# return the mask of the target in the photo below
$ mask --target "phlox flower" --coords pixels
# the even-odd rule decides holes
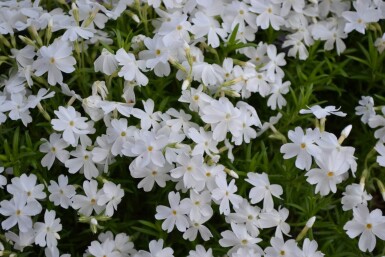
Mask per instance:
[[[86,216],[90,216],[94,210],[97,214],[99,214],[103,211],[105,207],[97,204],[99,198],[100,198],[101,194],[98,190],[98,185],[97,181],[93,180],[87,181],[89,180],[87,180],[83,182],[83,188],[85,195],[76,195],[71,199],[73,199],[72,208],[79,210],[80,213]]]
[[[134,108],[132,111],[132,115],[137,118],[140,119],[141,128],[145,130],[147,130],[151,128],[156,126],[160,120],[159,116],[160,112],[156,111],[155,113],[154,111],[154,107],[155,105],[153,100],[151,99],[146,100],[148,101],[142,101],[144,109],[144,111],[140,109]]]
[[[173,253],[174,253],[173,249],[169,247],[163,248],[164,241],[161,239],[157,240],[159,241],[153,240],[149,243],[149,252],[142,250],[132,256],[136,257],[174,257]]]
[[[270,241],[271,247],[267,247],[265,250],[265,257],[282,257],[300,256],[303,254],[302,253],[301,249],[297,246],[297,242],[293,239],[291,239],[285,242],[282,238],[276,237],[272,237]]]
[[[115,250],[115,244],[113,240],[108,239],[101,243],[97,241],[92,241],[90,246],[88,247],[88,251],[95,257],[120,257],[121,255],[122,254]]]
[[[359,249],[364,252],[368,251],[371,252],[374,250],[376,243],[376,236],[380,238],[381,240],[385,240],[385,218],[382,214],[380,208],[370,212],[367,206],[363,205],[360,205],[353,209],[353,219],[345,224],[343,228],[346,232],[350,238],[354,238],[360,235],[359,244]]]
[[[376,160],[379,165],[385,167],[385,147],[384,143],[377,143],[375,147],[375,150],[380,154],[378,155]]]
[[[15,197],[19,197],[20,196],[25,197],[26,201],[29,202],[36,202],[39,206],[40,204],[36,201],[38,200],[42,200],[46,198],[46,193],[42,190],[44,190],[44,186],[45,185],[41,184],[36,185],[37,181],[37,176],[34,174],[30,174],[29,176],[24,173],[20,177],[16,177],[12,178],[11,182],[12,183],[7,185],[7,191]]]
[[[47,72],[48,72],[48,83],[51,85],[62,84],[63,80],[62,72],[67,73],[71,73],[75,70],[74,66],[76,63],[75,57],[72,57],[72,48],[66,41],[56,40],[52,44],[47,47],[45,46],[41,47],[38,52],[38,59],[34,62],[32,66],[35,71],[35,76],[41,76]]]
[[[146,61],[146,67],[154,70],[155,75],[160,77],[169,75],[171,70],[170,65],[168,61],[171,55],[171,48],[167,47],[163,42],[162,38],[156,35],[153,39],[147,38],[143,41],[148,50],[144,50],[139,53],[139,59]]]
[[[169,233],[174,229],[175,225],[179,231],[184,232],[189,226],[188,219],[186,215],[189,211],[185,203],[180,201],[180,196],[179,192],[176,193],[171,191],[168,195],[168,199],[170,204],[170,207],[165,206],[161,205],[157,206],[155,218],[159,220],[166,220],[162,224],[162,229],[167,231]]]
[[[170,176],[176,179],[182,178],[183,183],[184,187],[189,188],[193,188],[199,191],[203,189],[204,184],[200,182],[204,180],[203,169],[203,155],[197,155],[191,157],[185,154],[182,154],[177,157],[177,161],[179,165],[174,169],[170,171]]]
[[[5,177],[2,175],[0,175],[0,187],[2,190],[4,186],[7,185],[7,181],[6,177]],[[3,173],[4,169],[5,171],[4,167],[0,167],[0,174]]]
[[[110,75],[116,71],[118,66],[118,63],[116,59],[114,54],[109,52],[107,49],[103,48],[101,55],[95,60],[94,65],[95,72],[99,72],[100,71],[107,75]]]
[[[382,115],[374,115],[370,117],[368,121],[368,125],[372,128],[374,128],[381,127],[374,132],[374,137],[380,141],[383,142],[385,142],[385,107],[384,107],[381,109]]]
[[[316,162],[319,168],[315,168],[310,170],[304,175],[308,177],[306,181],[313,185],[316,184],[315,193],[321,192],[320,193],[323,197],[331,192],[335,193],[337,190],[336,185],[342,182],[344,178],[346,172],[348,171],[349,167],[343,164],[345,161],[341,154],[337,153],[331,154],[325,154],[321,157],[316,159]]]
[[[345,117],[346,115],[347,114],[340,111],[339,110],[338,112],[339,108],[337,110],[335,106],[327,106],[323,108],[318,105],[315,105],[311,107],[307,107],[310,109],[302,109],[298,112],[301,114],[303,114],[312,113],[317,119],[321,119],[332,114],[338,116]]]
[[[243,200],[243,198],[235,193],[237,190],[237,186],[235,185],[235,181],[233,178],[228,185],[225,176],[224,176],[218,176],[214,179],[218,187],[213,190],[212,191],[212,197],[215,202],[220,205],[219,210],[221,214],[228,215],[230,212],[230,201],[234,208],[238,208],[241,203]]]
[[[117,185],[112,182],[108,181],[106,182],[105,182],[102,189],[103,193],[99,198],[97,204],[101,206],[106,206],[105,214],[110,217],[112,216],[118,205],[121,201],[124,195],[124,191],[125,190],[121,189],[120,185],[121,184]]]
[[[212,250],[210,247],[206,252],[205,248],[201,245],[197,245],[195,249],[196,250],[191,250],[189,251],[189,255],[186,257],[213,257]]]
[[[268,99],[267,106],[268,106],[273,110],[280,109],[284,106],[285,106],[287,102],[283,96],[283,95],[288,93],[291,82],[289,81],[282,82],[282,78],[277,78],[274,83],[271,84],[272,88],[271,87],[270,95]]]
[[[59,205],[63,208],[67,209],[72,203],[72,197],[76,194],[75,187],[72,185],[68,185],[68,177],[64,175],[60,175],[58,178],[58,182],[56,182],[52,180],[50,181],[50,185],[48,186],[48,190],[50,193],[49,200],[54,203],[55,207]]]
[[[80,171],[80,173],[84,174],[85,178],[89,180],[98,176],[99,175],[99,171],[96,166],[92,159],[92,152],[87,150],[83,147],[82,146],[78,146],[75,150],[70,152],[71,156],[76,157],[70,159],[65,162],[65,166],[68,168],[68,172],[72,174],[76,173],[76,172]]]
[[[309,170],[311,166],[312,162],[312,156],[317,156],[321,154],[321,149],[314,143],[320,138],[320,133],[318,129],[313,130],[308,128],[305,132],[300,127],[296,127],[294,131],[290,130],[288,134],[289,139],[294,143],[288,143],[281,146],[280,151],[284,154],[283,158],[288,159],[297,156],[295,163],[296,167],[303,170],[304,169]]]
[[[305,238],[302,249],[303,255],[301,256],[306,257],[323,257],[324,255],[322,252],[318,251],[317,252],[318,245],[316,241],[314,240],[311,241],[307,238]]]
[[[160,167],[164,165],[166,161],[164,156],[162,152],[163,148],[168,144],[168,138],[163,135],[156,136],[153,132],[142,130],[139,134],[138,138],[133,145],[129,142],[123,145],[123,151],[122,149],[123,154],[126,154],[130,156],[138,156],[135,160],[136,164],[140,167],[144,167],[149,164],[152,163]],[[129,150],[132,154],[128,154],[127,148],[131,146]]]
[[[362,114],[361,120],[364,124],[368,123],[370,118],[376,115],[374,108],[374,101],[372,97],[370,96],[362,96],[358,106],[356,107],[355,108],[356,113],[354,114],[361,116]]]
[[[350,33],[351,31],[355,30],[363,34],[365,34],[366,25],[372,22],[376,22],[380,19],[381,15],[380,10],[376,9],[369,1],[361,0],[357,0],[352,3],[356,11],[346,11],[342,13],[342,17],[344,17],[347,21],[344,29],[346,33]]]
[[[87,118],[81,117],[80,113],[76,111],[74,107],[70,106],[66,108],[62,106],[59,106],[59,110],[54,112],[59,119],[52,119],[51,122],[54,130],[59,131],[63,131],[63,139],[68,143],[75,147],[77,145],[80,135],[84,135],[89,133],[88,125],[86,122]]]
[[[192,20],[193,25],[191,27],[190,31],[194,34],[196,38],[207,36],[207,40],[208,44],[214,48],[218,47],[220,43],[219,41],[219,37],[224,38],[227,36],[227,32],[222,28],[220,26],[219,22],[212,17],[211,17],[204,13],[200,11],[198,12],[197,12]]]
[[[13,248],[17,250],[23,251],[25,247],[31,246],[34,242],[35,238],[34,230],[30,229],[26,232],[19,231],[19,234],[15,234],[14,232],[10,231],[9,231],[4,234],[7,240],[9,240],[14,243]]]
[[[341,202],[343,205],[342,207],[344,211],[350,210],[360,205],[367,205],[367,201],[370,201],[373,197],[364,190],[364,186],[360,184],[351,184],[346,187],[345,191],[341,200]]]
[[[41,152],[46,153],[46,155],[42,158],[41,163],[43,167],[48,167],[46,168],[51,169],[56,157],[60,162],[65,163],[69,158],[69,153],[66,149],[69,145],[66,141],[62,139],[60,134],[54,133],[53,132],[50,136],[49,141],[45,139],[41,139],[46,142],[40,145],[39,150]]]
[[[58,233],[62,230],[62,226],[60,223],[60,218],[56,219],[55,220],[56,213],[54,210],[50,211],[46,210],[44,216],[44,223],[42,222],[36,222],[34,225],[34,230],[36,235],[35,238],[35,244],[36,244],[42,247],[56,247],[57,245],[57,239],[61,239]]]
[[[284,233],[287,236],[289,236],[290,228],[289,224],[285,222],[289,215],[289,210],[285,208],[280,208],[277,210],[273,209],[273,210],[265,212],[263,212],[258,216],[260,217],[259,222],[260,228],[264,229],[265,228],[269,228],[276,227],[275,236],[275,237],[282,238]]]
[[[9,230],[17,224],[20,231],[23,232],[29,232],[32,228],[32,221],[31,216],[34,216],[40,213],[42,209],[41,205],[37,201],[33,201],[27,202],[27,197],[23,195],[14,196],[11,200],[4,200],[0,202],[0,213],[5,216],[9,217],[2,221],[1,225],[4,230]]]
[[[222,238],[219,240],[219,244],[223,247],[232,247],[228,252],[229,255],[236,251],[240,248],[253,249],[257,251],[258,252],[263,253],[262,249],[257,245],[257,243],[262,241],[260,238],[252,236],[248,233],[245,226],[243,225],[238,225],[234,223],[231,223],[231,230],[227,230],[221,233]]]
[[[260,174],[256,173],[248,172],[246,181],[253,185],[253,188],[250,190],[249,197],[251,199],[251,203],[254,204],[259,202],[263,200],[263,210],[273,210],[274,206],[272,195],[278,198],[282,195],[283,191],[282,187],[279,185],[274,185],[276,184],[271,185],[267,174],[265,173]]]
[[[141,70],[145,70],[145,61],[140,61],[142,60],[137,61],[133,53],[128,53],[122,48],[116,52],[116,53],[115,57],[119,64],[122,67],[118,74],[120,77],[124,77],[125,80],[131,81],[135,80],[136,81],[138,85],[145,85],[148,83],[148,79],[141,71]]]
[[[261,28],[265,30],[266,29],[271,25],[271,27],[275,30],[279,30],[281,26],[285,25],[285,19],[280,15],[281,11],[280,5],[276,4],[273,3],[273,1],[265,0],[252,0],[250,1],[251,5],[250,10],[258,14],[256,21],[257,25],[261,27]]]
[[[242,127],[242,123],[239,118],[241,114],[240,110],[234,106],[227,98],[222,97],[218,100],[214,100],[208,105],[202,108],[203,115],[201,117],[203,121],[211,125],[213,133],[213,139],[219,142],[225,140],[228,130],[235,136],[239,135],[239,131]]]
[[[131,176],[135,178],[143,178],[137,185],[138,188],[143,188],[144,191],[147,192],[151,191],[156,183],[160,187],[165,187],[167,181],[171,180],[171,176],[169,175],[169,171],[175,167],[166,162],[164,166],[160,167],[156,165],[151,163],[145,167],[141,168],[135,162],[131,162],[129,167]]]
[[[244,198],[241,204],[240,204],[238,208],[234,208],[235,212],[236,213],[230,213],[226,218],[226,222],[229,223],[233,223],[243,225],[245,225],[247,230],[250,235],[255,236],[259,235],[259,215],[261,211],[261,209],[257,206],[253,206],[245,199]]]
[[[187,240],[192,241],[196,240],[198,233],[198,231],[200,235],[204,241],[208,241],[213,236],[210,230],[204,225],[202,225],[210,219],[210,217],[209,216],[205,217],[202,216],[198,219],[189,220],[190,227],[184,232],[183,237],[185,239],[189,239]]]
[[[189,218],[194,221],[201,220],[202,217],[206,217],[210,218],[213,214],[213,211],[211,207],[211,196],[209,191],[203,191],[199,193],[198,193],[194,190],[190,190],[190,198],[186,198],[185,200],[186,204],[190,210],[189,214]]]

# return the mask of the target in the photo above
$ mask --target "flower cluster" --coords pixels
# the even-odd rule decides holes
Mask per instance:
[[[138,257],[163,256],[213,257],[222,254],[232,257],[268,257],[285,256],[318,257],[325,256],[318,249],[317,237],[310,233],[318,215],[316,208],[306,210],[292,202],[288,185],[293,181],[284,175],[272,176],[265,141],[272,147],[278,147],[264,136],[279,140],[280,151],[274,150],[283,170],[290,169],[290,161],[282,161],[296,157],[294,166],[306,173],[299,176],[315,187],[315,192],[321,198],[342,192],[342,211],[352,211],[353,219],[345,223],[346,239],[359,237],[358,248],[362,251],[374,252],[377,238],[385,240],[385,217],[379,208],[370,211],[373,189],[366,186],[372,167],[366,164],[374,152],[367,156],[359,183],[350,183],[361,170],[354,146],[342,146],[353,126],[344,127],[338,139],[334,133],[326,131],[326,120],[348,116],[333,105],[322,107],[311,100],[311,90],[296,97],[298,85],[290,62],[312,61],[317,53],[336,49],[330,54],[338,58],[344,53],[349,34],[364,35],[370,30],[376,32],[369,55],[381,54],[385,47],[380,22],[385,19],[385,2],[377,0],[334,1],[274,0],[223,1],[219,0],[97,0],[52,1],[8,0],[0,3],[0,66],[5,67],[0,82],[0,125],[14,132],[10,148],[7,135],[4,139],[4,153],[0,152],[0,190],[4,200],[0,201],[1,227],[4,237],[0,237],[0,255],[42,249],[47,257],[68,256],[81,253],[85,256],[125,256]],[[385,167],[385,107],[374,107],[373,97],[363,95],[355,111],[363,123],[375,129],[377,164]],[[75,239],[68,228],[76,222],[89,241],[67,249],[64,245],[75,245],[83,239]],[[315,127],[289,129],[290,122],[313,118],[306,114],[314,114]],[[167,235],[176,235],[192,249],[179,249]],[[379,177],[374,177],[382,194],[385,199],[385,189]],[[138,204],[140,214],[129,211],[133,202]],[[295,63],[297,76],[308,78]],[[352,60],[366,61],[350,56]]]

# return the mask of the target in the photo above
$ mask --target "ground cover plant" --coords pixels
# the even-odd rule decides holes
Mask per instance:
[[[385,108],[384,35],[385,2],[381,0],[244,0],[131,0],[23,1],[10,0],[0,2],[0,256],[11,256],[180,257],[259,257],[385,256],[385,145]]]

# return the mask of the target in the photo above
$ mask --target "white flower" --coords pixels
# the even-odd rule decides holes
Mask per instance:
[[[368,121],[368,125],[372,128],[380,127],[380,128],[376,130],[374,134],[375,138],[379,139],[380,141],[385,142],[385,119],[384,114],[385,116],[385,107],[384,107],[380,110],[382,111],[382,115],[374,115],[370,117]]]
[[[231,223],[231,230],[227,230],[221,233],[222,238],[219,240],[219,244],[223,247],[232,247],[228,252],[229,256],[232,253],[236,251],[240,248],[253,249],[257,251],[262,251],[261,248],[256,244],[261,241],[263,241],[261,239],[250,235],[247,231],[245,226],[243,225],[238,225],[234,223]]]
[[[359,184],[352,184],[347,186],[345,191],[341,200],[341,202],[343,205],[342,207],[344,211],[350,210],[356,207],[361,204],[366,206],[368,200],[369,202],[372,198],[373,197],[364,190],[364,186]]]
[[[11,241],[14,242],[13,248],[17,250],[23,251],[25,247],[30,246],[33,244],[35,237],[34,230],[33,232],[32,228],[25,232],[21,232],[20,230],[19,235],[18,235],[11,231],[6,232],[5,235],[6,239]]]
[[[197,245],[195,250],[190,250],[189,253],[188,257],[213,257],[212,250],[210,247],[207,251],[206,251],[204,247],[201,245]]]
[[[195,220],[189,220],[190,226],[183,234],[183,238],[192,241],[196,240],[199,231],[200,235],[204,241],[208,241],[213,236],[210,230],[205,226],[203,224],[208,221],[210,217],[208,216],[206,217],[200,217],[199,219]]]
[[[240,110],[234,106],[226,97],[222,97],[218,100],[214,100],[208,105],[202,108],[203,115],[201,117],[203,121],[211,125],[213,133],[213,139],[219,142],[225,139],[228,131],[230,131],[233,136],[239,136],[242,125],[242,123],[239,118],[241,114]]]
[[[291,239],[285,242],[282,238],[276,237],[272,237],[270,241],[272,247],[267,247],[265,250],[265,257],[284,257],[301,256],[301,251],[299,247],[297,246],[297,242],[293,239]]]
[[[97,241],[92,241],[90,246],[88,247],[88,251],[95,257],[119,257],[122,255],[117,251],[115,249],[115,242],[112,240],[108,239],[101,243]]]
[[[1,225],[4,230],[8,230],[17,224],[20,231],[23,232],[29,232],[32,228],[32,221],[31,216],[34,216],[40,213],[42,209],[41,205],[36,201],[27,202],[27,198],[23,195],[19,195],[14,197],[10,200],[4,200],[0,202],[0,213],[5,216],[8,216],[8,218],[2,221]]]
[[[280,151],[284,154],[283,158],[288,159],[297,156],[295,164],[297,168],[309,170],[311,166],[312,162],[312,156],[317,156],[321,154],[321,150],[315,143],[320,137],[320,133],[318,129],[313,130],[309,129],[306,130],[306,135],[301,127],[296,127],[294,131],[290,130],[288,134],[289,139],[293,141],[293,143],[288,143],[281,146]]]
[[[378,155],[376,160],[379,165],[385,167],[385,147],[384,143],[379,143],[381,142],[377,143],[374,149],[380,154]]]
[[[63,80],[62,72],[71,73],[75,70],[74,66],[76,62],[75,58],[71,56],[72,54],[72,49],[66,41],[56,40],[55,42],[47,47],[45,46],[39,49],[38,54],[38,58],[33,64],[33,69],[35,69],[35,76],[41,76],[47,72],[48,72],[48,83],[51,85],[62,84]]]
[[[228,215],[230,212],[230,201],[234,208],[238,208],[239,204],[242,202],[243,198],[235,193],[237,190],[237,186],[235,185],[235,181],[233,178],[228,185],[225,176],[218,176],[214,179],[218,187],[213,190],[212,191],[212,197],[217,204],[220,204],[220,209],[219,207],[220,214]]]
[[[136,81],[138,85],[146,85],[148,82],[148,78],[139,70],[145,70],[145,61],[137,61],[135,57],[132,53],[128,53],[122,48],[116,52],[115,58],[120,63],[118,64],[122,67],[118,74],[120,77],[124,77],[125,80],[131,81],[135,80]]]
[[[183,183],[184,187],[189,188],[193,188],[199,191],[203,189],[204,184],[200,182],[204,180],[203,169],[203,155],[198,155],[191,157],[186,154],[182,154],[177,156],[177,162],[179,165],[174,169],[170,171],[170,176],[177,179],[182,178]]]
[[[304,175],[308,177],[306,181],[313,185],[316,184],[315,193],[320,192],[320,195],[324,196],[330,193],[331,190],[334,194],[337,190],[336,185],[342,182],[344,178],[345,174],[348,170],[349,166],[344,165],[345,161],[341,153],[335,152],[332,154],[325,154],[315,161],[320,168],[315,168],[310,170]]]
[[[118,63],[116,59],[114,54],[109,52],[107,49],[103,48],[101,55],[95,60],[94,65],[95,72],[101,71],[102,72],[107,75],[110,75],[116,71],[118,66]]]
[[[0,175],[0,188],[3,189],[6,184],[7,186],[7,181],[6,177],[5,177],[2,175]],[[1,174],[4,170],[4,167],[0,167],[0,172]]]
[[[368,206],[360,205],[353,209],[353,220],[347,222],[343,227],[346,232],[350,238],[354,238],[361,234],[359,241],[359,249],[364,252],[368,251],[371,252],[374,250],[376,243],[376,236],[385,241],[385,218],[382,214],[381,210],[377,209],[371,212],[369,212]]]
[[[361,120],[364,124],[368,123],[370,118],[376,115],[374,108],[374,101],[372,97],[368,96],[362,96],[360,101],[359,102],[359,106],[355,107],[356,113],[356,115],[362,115]]]
[[[96,166],[92,159],[92,152],[87,150],[82,146],[78,146],[75,150],[70,152],[71,155],[75,157],[75,158],[70,159],[65,162],[65,166],[69,169],[68,171],[72,174],[73,174],[79,171],[84,174],[85,178],[89,180],[98,176],[99,175],[99,171]]]
[[[105,182],[102,189],[104,193],[99,198],[97,204],[101,206],[107,205],[106,206],[105,214],[110,217],[114,214],[114,210],[117,210],[117,206],[121,201],[121,200],[124,195],[124,190],[120,188],[120,184],[118,185],[117,185],[112,182],[108,181],[109,182]]]
[[[143,188],[144,191],[147,192],[151,191],[155,183],[162,188],[166,186],[166,182],[170,180],[171,176],[169,175],[169,171],[175,167],[167,163],[162,167],[157,166],[151,163],[143,168],[138,167],[135,162],[131,162],[129,167],[130,171],[132,177],[137,178],[143,178],[137,185],[138,188]]]
[[[272,196],[278,197],[279,199],[283,192],[281,185],[274,185],[276,184],[271,185],[269,181],[268,176],[265,172],[261,174],[249,172],[247,175],[248,178],[245,180],[254,186],[250,191],[249,196],[252,204],[258,203],[263,200],[263,209],[268,211],[273,209],[274,205]]]
[[[302,257],[322,257],[325,255],[319,251],[317,251],[318,243],[314,240],[311,241],[307,238],[306,237],[303,243],[302,251],[303,253]]]
[[[90,216],[91,215],[93,210],[98,214],[102,212],[104,210],[104,206],[101,206],[97,204],[99,198],[101,194],[98,191],[98,186],[97,181],[93,180],[87,181],[89,180],[87,180],[83,182],[83,189],[86,195],[87,196],[81,195],[75,195],[73,198],[72,208],[77,209],[78,209],[80,213],[86,216]]]
[[[161,220],[166,219],[162,224],[162,229],[168,232],[172,231],[175,225],[179,231],[184,232],[188,228],[189,224],[186,214],[190,213],[188,209],[183,202],[180,202],[180,196],[179,192],[175,193],[176,192],[169,192],[168,196],[170,207],[165,206],[161,205],[157,206],[156,210],[157,212],[155,216],[156,219]]]
[[[54,130],[59,131],[63,131],[63,139],[68,143],[75,147],[77,145],[80,135],[84,135],[89,133],[88,125],[86,122],[87,118],[81,117],[80,113],[76,111],[74,107],[70,106],[66,108],[59,105],[59,110],[54,112],[59,119],[52,119],[51,122]]]
[[[65,148],[69,146],[67,142],[61,138],[61,135],[56,133],[52,133],[50,136],[49,141],[45,139],[41,139],[46,142],[40,145],[39,150],[40,152],[47,153],[42,159],[41,162],[42,166],[51,169],[55,159],[56,158],[63,163],[65,163],[65,161],[69,159],[69,153]]]
[[[71,198],[76,194],[75,187],[72,185],[68,185],[68,177],[64,175],[60,175],[58,178],[58,183],[52,180],[51,179],[50,184],[48,187],[48,191],[51,193],[49,197],[49,200],[54,203],[55,207],[59,205],[63,208],[67,209],[72,203]]]
[[[30,174],[29,176],[24,173],[20,177],[16,177],[12,178],[11,182],[12,183],[7,185],[7,191],[16,197],[20,196],[25,197],[27,202],[36,202],[39,206],[40,204],[36,201],[38,200],[36,199],[41,200],[46,198],[46,193],[42,190],[44,190],[44,186],[45,185],[41,184],[36,185],[37,180],[37,176],[34,174]]]
[[[36,235],[35,238],[35,244],[37,244],[42,247],[56,247],[57,245],[57,239],[60,239],[58,232],[62,230],[62,226],[60,223],[60,218],[56,219],[55,220],[56,213],[54,210],[50,211],[46,210],[44,216],[44,223],[40,222],[36,222],[34,225],[34,230]]]
[[[260,226],[261,229],[267,228],[276,227],[275,236],[275,237],[282,238],[284,233],[286,236],[290,236],[288,233],[290,232],[290,228],[289,224],[284,221],[288,218],[289,212],[289,210],[285,208],[279,208],[278,211],[274,209],[270,211],[261,213],[260,216],[259,222]]]
[[[351,31],[355,30],[363,34],[365,34],[366,25],[369,23],[376,22],[380,19],[381,15],[380,10],[376,9],[370,2],[363,0],[358,0],[353,2],[353,5],[356,11],[346,11],[342,13],[342,17],[344,17],[347,21],[344,29],[346,33],[350,33]]]
[[[159,239],[158,241],[154,240],[152,240],[149,244],[149,252],[142,250],[140,250],[136,255],[135,253],[134,257],[174,257],[173,252],[174,252],[172,248],[169,247],[163,248],[163,243],[164,243],[163,239]]]
[[[219,22],[215,19],[200,11],[198,12],[197,12],[192,20],[193,24],[191,28],[191,31],[195,36],[197,38],[203,37],[207,35],[207,43],[214,48],[218,47],[220,43],[218,35],[219,36],[224,39],[227,35],[226,31],[222,28],[220,26]]]
[[[324,108],[323,108],[318,105],[313,105],[315,106],[309,107],[308,106],[309,110],[303,109],[301,109],[299,113],[302,114],[312,113],[317,119],[321,119],[326,117],[327,116],[333,114],[337,116],[345,117],[346,115],[347,114],[339,111],[337,110],[335,106],[327,106]]]
[[[285,19],[280,15],[281,9],[279,4],[273,4],[273,1],[265,0],[250,0],[252,7],[250,7],[250,11],[254,12],[258,14],[257,19],[256,21],[258,26],[265,30],[266,29],[271,25],[274,30],[279,30],[281,26],[285,24]]]

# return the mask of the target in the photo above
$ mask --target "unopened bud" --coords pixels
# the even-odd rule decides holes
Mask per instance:
[[[45,35],[46,42],[48,45],[52,36],[53,18],[52,20],[51,18],[48,22],[48,24]]]
[[[224,171],[230,176],[237,179],[239,178],[238,174],[234,171],[227,168],[226,167]]]
[[[175,67],[179,70],[181,70],[186,73],[187,73],[186,68],[176,60],[173,58],[169,58],[169,60],[168,61]]]
[[[37,46],[34,41],[33,41],[29,38],[19,35],[20,36],[18,36],[20,40],[24,43],[32,46],[36,48],[37,49],[39,49],[39,47],[37,47]]]
[[[140,23],[140,19],[139,19],[138,15],[137,15],[133,13],[132,16],[131,16],[134,21],[139,24]]]
[[[0,34],[0,43],[1,41],[3,45],[4,44],[6,47],[11,48],[12,48],[10,43],[9,42],[4,36]]]
[[[385,200],[385,188],[383,183],[379,179],[375,180],[377,181],[377,184],[381,194],[384,200]]]
[[[352,125],[348,125],[348,126],[344,128],[341,134],[345,136],[346,137],[348,137],[352,129]]]
[[[182,90],[186,90],[190,85],[190,82],[187,78],[185,81],[184,79],[182,86]]]
[[[316,217],[315,216],[311,217],[308,221],[307,220],[306,227],[311,228],[313,226],[316,219]]]
[[[80,20],[79,15],[79,10],[75,2],[73,2],[71,6],[73,14],[74,20],[75,20],[78,25]]]
[[[39,46],[42,46],[43,44],[42,40],[40,36],[37,31],[35,26],[32,25],[28,27],[28,30],[32,38],[37,42]]]
[[[316,217],[314,216],[312,217],[307,221],[305,226],[297,237],[295,241],[299,242],[300,241],[306,236],[306,234],[311,227],[313,226],[316,219]]]
[[[238,92],[230,90],[224,90],[223,93],[224,91],[225,95],[227,95],[231,97],[241,97],[241,96]]]
[[[87,27],[92,23],[96,16],[99,11],[99,9],[97,8],[95,8],[87,19],[83,22],[82,27],[86,28]]]

